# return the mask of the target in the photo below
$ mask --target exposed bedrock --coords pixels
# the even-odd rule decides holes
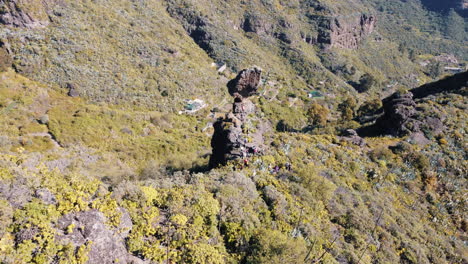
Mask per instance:
[[[246,69],[242,70],[235,79],[234,79],[227,83],[229,93],[235,97],[242,96],[240,97],[246,98],[256,94],[261,78],[262,69],[256,67],[252,67],[254,68]]]
[[[228,83],[228,88],[230,93],[234,98],[233,108],[225,117],[218,120],[214,125],[215,131],[211,143],[213,151],[210,161],[210,167],[216,167],[220,165],[225,165],[229,160],[245,159],[252,155],[262,152],[264,149],[263,133],[270,127],[264,122],[257,117],[255,104],[247,98],[256,94],[261,78],[261,69],[254,67],[240,72],[237,77]]]
[[[378,19],[373,15],[362,14],[358,16],[346,17],[335,17],[325,20],[320,30],[318,38],[318,42],[329,46],[330,47],[334,47],[352,49],[357,49],[361,41],[371,34],[374,30]]]
[[[384,115],[377,119],[376,126],[383,132],[381,133],[396,136],[404,136],[422,132],[437,134],[442,132],[444,128],[442,121],[437,117],[430,116],[426,113],[419,111],[416,106],[416,103],[413,99],[413,95],[410,91],[406,93],[395,93],[391,96],[383,100]]]
[[[44,0],[40,1],[34,0],[0,0],[0,24],[2,24],[16,27],[33,28],[44,27],[48,25],[50,21],[48,14],[49,10],[57,3],[57,0]]]
[[[382,105],[383,115],[378,118],[374,125],[359,129],[359,134],[364,136],[381,135],[385,135],[402,136],[418,134],[430,134],[434,135],[442,133],[445,128],[443,121],[444,117],[442,115],[426,111],[417,106],[417,101],[429,96],[433,96],[442,93],[458,93],[466,96],[468,84],[468,72],[464,72],[412,89],[407,92],[397,92],[382,100]]]

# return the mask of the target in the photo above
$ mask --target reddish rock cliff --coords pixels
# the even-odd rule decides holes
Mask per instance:
[[[55,0],[44,0],[40,1],[34,0],[0,0],[0,24],[8,25],[18,27],[34,28],[47,26],[49,23],[49,18],[47,12],[55,3]]]
[[[363,15],[345,18],[337,17],[329,19],[325,25],[323,26],[318,39],[319,43],[325,44],[329,47],[335,47],[351,49],[356,49],[361,41],[372,33],[375,29],[377,18],[372,15],[361,14]]]

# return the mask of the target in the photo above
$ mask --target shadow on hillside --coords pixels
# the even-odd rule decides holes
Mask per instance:
[[[431,11],[442,13],[448,12],[447,11],[451,8],[457,8],[460,4],[461,0],[442,0],[444,1],[438,0],[421,0],[422,3],[424,7]]]

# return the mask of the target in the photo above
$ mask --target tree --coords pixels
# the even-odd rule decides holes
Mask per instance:
[[[360,81],[358,88],[357,86],[357,91],[360,93],[366,92],[371,89],[371,88],[377,84],[377,80],[371,75],[367,73],[361,77],[359,83]]]
[[[324,126],[326,123],[328,118],[329,112],[329,111],[326,107],[321,105],[317,103],[313,103],[308,111],[307,115],[312,126]]]
[[[433,62],[429,63],[424,71],[427,75],[434,79],[443,74],[444,70],[444,68],[441,62],[435,61],[431,61]]]
[[[356,106],[357,106],[357,103],[354,97],[348,96],[343,102],[338,105],[338,109],[341,113],[342,119],[346,121],[349,121],[353,119]]]

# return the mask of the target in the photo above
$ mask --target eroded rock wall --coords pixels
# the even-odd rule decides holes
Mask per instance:
[[[358,16],[348,17],[336,17],[327,19],[324,21],[318,36],[318,42],[329,47],[334,47],[352,49],[358,48],[360,42],[368,36],[375,30],[377,19],[374,15],[362,14]]]
[[[0,0],[0,24],[18,27],[33,28],[43,27],[48,25],[50,21],[47,13],[51,8],[52,6],[56,4],[56,0]]]

